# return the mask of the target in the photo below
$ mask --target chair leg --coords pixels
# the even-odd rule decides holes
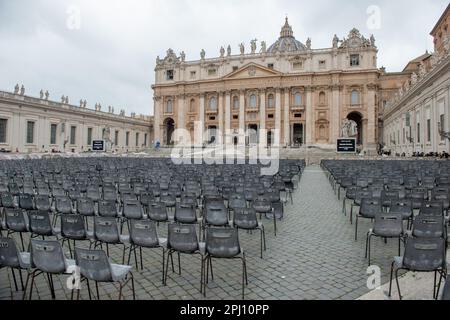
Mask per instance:
[[[401,299],[402,301],[402,298],[400,288],[398,277],[398,271],[401,269],[396,269],[395,272],[396,283],[398,291],[400,301]]]
[[[358,225],[358,215],[356,215],[355,224],[355,241],[357,241],[357,237]]]
[[[212,263],[212,259],[210,256],[209,263],[209,267],[211,271],[211,280],[214,281],[213,268]]]
[[[368,231],[366,235],[366,239],[365,254],[365,258],[369,257],[368,256],[368,240],[370,231],[369,232]]]
[[[18,287],[15,275],[14,269],[12,268],[10,268],[12,275],[15,287],[15,291],[18,291]]]
[[[26,296],[27,286],[28,288],[28,282],[30,277],[30,273],[27,269],[27,277],[25,283],[25,287],[23,291],[22,300],[25,300]]]
[[[142,247],[139,247],[140,262],[141,266],[141,270],[143,270],[143,260],[142,251]],[[136,250],[135,252],[135,259],[136,265],[138,264],[136,254]]]
[[[178,274],[181,275],[181,261],[180,254],[181,253],[177,252],[178,260]]]
[[[99,290],[98,283],[99,282],[95,281],[96,292],[97,296],[97,300],[100,300]]]
[[[23,237],[22,232],[19,232],[19,234],[20,238],[23,251],[25,251],[25,247]]]
[[[243,258],[242,260],[242,300],[244,300],[245,290],[245,263]]]
[[[163,252],[162,259],[162,284],[164,285],[165,269],[165,250],[166,249],[162,248]]]
[[[35,274],[37,271],[36,270],[32,272],[31,279],[31,283],[29,296],[29,300],[33,299],[32,298],[32,293],[34,284],[34,280],[36,275]]]
[[[170,249],[167,254],[166,260],[165,264],[166,262],[166,269],[165,267],[166,271],[164,275],[163,273],[163,285],[166,285],[167,283],[167,278],[168,270],[167,272],[169,265],[169,258],[171,258],[172,251]],[[164,268],[163,269],[164,271]]]
[[[135,290],[134,277],[132,273],[130,271],[131,279],[131,284],[133,296],[133,300],[136,300]]]
[[[368,238],[368,263],[370,267],[371,264],[371,240],[372,234],[370,234]]]
[[[391,297],[392,285],[393,276],[394,266],[394,260],[391,265],[390,276],[389,289],[388,296]]]

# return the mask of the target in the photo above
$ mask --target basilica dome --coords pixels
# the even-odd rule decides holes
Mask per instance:
[[[307,47],[299,41],[295,39],[292,28],[288,22],[288,18],[286,18],[285,24],[282,28],[279,39],[273,44],[268,48],[267,52],[270,53],[283,52],[287,52],[306,51]]]

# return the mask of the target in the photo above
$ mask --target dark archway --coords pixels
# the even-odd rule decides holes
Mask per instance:
[[[164,138],[165,139],[164,144],[167,145],[173,145],[174,143],[173,139],[173,135],[175,128],[175,123],[173,119],[171,118],[167,118],[164,122],[164,129],[165,133]]]
[[[274,135],[272,130],[269,130],[267,133],[267,144],[268,146],[272,146],[274,143]]]
[[[357,126],[358,133],[356,139],[357,139],[357,143],[358,145],[362,145],[363,143],[363,126],[362,122],[363,118],[361,114],[358,112],[351,112],[347,117],[348,120],[352,120],[356,122]]]
[[[300,146],[304,144],[303,129],[303,124],[301,123],[295,123],[297,124],[293,124],[293,144],[296,145],[300,145]]]

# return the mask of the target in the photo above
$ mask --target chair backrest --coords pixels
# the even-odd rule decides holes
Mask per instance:
[[[374,198],[362,198],[361,202],[361,206],[359,212],[360,215],[367,217],[373,218],[377,214],[382,212],[382,208],[380,199]]]
[[[160,222],[165,221],[167,221],[168,218],[167,211],[165,203],[161,202],[153,202],[149,204],[148,209],[148,215],[149,219]]]
[[[373,228],[373,232],[376,234],[381,235],[388,237],[401,236],[404,231],[403,222],[403,218],[401,214],[395,213],[379,213],[375,215],[375,220]]]
[[[64,253],[61,244],[57,241],[31,240],[31,253],[30,255],[31,267],[40,270],[44,272],[56,274],[60,274],[65,272],[67,268]]]
[[[184,203],[177,203],[175,211],[174,219],[176,222],[185,223],[193,223],[197,222],[197,218],[195,210],[193,206],[193,205],[188,204]]]
[[[15,206],[14,201],[14,197],[11,193],[7,192],[3,192],[2,194],[1,192],[1,202],[3,207],[8,208],[14,208]]]
[[[20,208],[27,210],[31,210],[34,209],[33,198],[30,194],[25,194],[25,193],[19,195],[19,204]]]
[[[72,211],[72,204],[70,199],[66,196],[59,196],[61,197],[56,197],[56,210],[58,213],[67,214],[71,213]]]
[[[0,237],[0,268],[5,267],[7,267],[16,268],[20,266],[19,257],[19,252],[16,245],[14,240],[12,238],[8,238]]]
[[[150,220],[130,220],[130,240],[133,244],[144,247],[151,248],[159,246],[159,242],[158,237],[156,226],[154,222]]]
[[[199,248],[198,240],[196,230],[194,224],[182,224],[172,223],[168,225],[168,249],[173,249],[173,250],[185,253],[192,253],[196,252]]]
[[[45,211],[49,211],[51,208],[49,197],[46,195],[36,195],[34,199],[35,201],[35,205],[37,210]]]
[[[77,212],[82,215],[91,216],[95,214],[95,207],[94,202],[92,199],[86,198],[79,198],[77,201]]]
[[[414,218],[413,229],[413,236],[420,238],[436,238],[445,237],[444,217],[440,216],[424,215],[421,214]]]
[[[445,240],[441,238],[429,239],[411,237],[407,239],[403,259],[403,266],[409,270],[420,271],[432,271],[444,267],[446,262],[445,259]]]
[[[223,204],[221,205],[210,205],[206,207],[206,211],[204,216],[204,220],[206,224],[214,225],[219,226],[226,225],[228,222],[228,213],[224,205]]]
[[[33,210],[28,212],[29,222],[29,228],[32,233],[39,235],[45,236],[49,236],[53,235],[53,230],[51,224],[50,217],[48,211],[45,211]]]
[[[140,201],[136,200],[128,200],[124,202],[123,209],[123,215],[128,219],[142,219],[143,217],[143,210]]]
[[[103,250],[89,250],[76,247],[75,250],[75,258],[76,264],[80,269],[80,274],[89,280],[100,282],[111,282],[113,278],[112,277],[111,267],[108,258],[106,254]]]
[[[27,230],[27,223],[25,219],[24,213],[21,209],[5,208],[5,220],[6,226],[9,230],[19,232],[26,232]]]
[[[96,239],[103,242],[110,243],[119,243],[120,241],[118,226],[116,218],[108,217],[94,217],[94,234]]]
[[[61,235],[65,238],[76,240],[82,240],[86,239],[86,230],[85,226],[84,217],[80,215],[61,215]]]
[[[238,229],[234,228],[216,228],[210,227],[206,229],[206,252],[210,255],[214,257],[223,258],[230,258],[238,255],[241,251],[238,234]]]
[[[233,219],[233,223],[236,227],[244,229],[254,229],[258,227],[258,223],[257,216],[256,212],[254,208],[238,208],[234,210]]]
[[[115,201],[113,200],[100,200],[98,203],[98,212],[99,216],[106,217],[117,217],[118,214],[117,209],[117,205]]]

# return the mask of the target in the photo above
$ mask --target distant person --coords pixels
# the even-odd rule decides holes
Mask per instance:
[[[160,142],[158,139],[155,144],[155,149],[158,150],[160,149]]]

